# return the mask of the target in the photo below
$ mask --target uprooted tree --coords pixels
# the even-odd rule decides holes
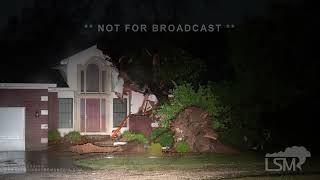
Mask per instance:
[[[229,120],[226,113],[230,107],[223,105],[220,101],[218,96],[214,92],[214,86],[210,85],[200,86],[196,91],[191,84],[176,85],[175,83],[175,88],[171,91],[172,99],[168,102],[163,104],[155,113],[160,117],[162,126],[169,127],[170,123],[178,114],[180,112],[189,107],[193,106],[201,108],[206,111],[207,111],[210,118],[212,121],[214,118],[215,122],[212,128],[217,129],[225,128],[225,127]]]
[[[227,128],[228,121],[228,117],[225,116],[230,107],[222,105],[219,101],[219,99],[214,92],[214,87],[209,85],[205,86],[201,86],[196,90],[189,84],[182,85],[175,85],[175,87],[172,91],[172,98],[169,102],[164,104],[155,112],[160,118],[160,122],[162,126],[170,128],[174,133],[175,145],[180,141],[186,141],[193,152],[226,152],[230,153],[235,152],[233,149],[223,145],[218,140],[218,134],[214,130]]]

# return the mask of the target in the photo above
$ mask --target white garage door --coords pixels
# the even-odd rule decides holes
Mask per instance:
[[[25,108],[23,107],[0,107],[0,151],[24,151],[25,149]]]

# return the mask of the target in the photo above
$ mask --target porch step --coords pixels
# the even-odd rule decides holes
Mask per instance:
[[[111,138],[108,140],[96,142],[93,143],[94,145],[102,147],[107,147],[114,146],[114,144],[112,143],[114,143]]]
[[[110,135],[84,135],[83,137],[89,141],[90,142],[94,142],[92,143],[106,141],[111,140],[111,139]]]
[[[111,140],[96,142],[94,142],[94,145],[102,147],[106,147],[119,146],[127,145],[127,142],[114,142],[110,139]]]

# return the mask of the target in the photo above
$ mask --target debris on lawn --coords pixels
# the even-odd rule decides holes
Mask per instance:
[[[218,134],[213,130],[211,120],[210,120],[207,112],[199,108],[194,107],[190,107],[179,113],[177,117],[172,121],[170,125],[171,129],[175,134],[175,146],[178,141],[185,140],[190,146],[192,152],[209,152],[230,153],[236,153],[236,150],[228,146],[219,143],[218,138]]]
[[[81,154],[88,153],[103,153],[120,152],[124,150],[119,146],[100,147],[90,143],[86,143],[88,144],[78,145],[70,147],[70,150],[73,152]]]

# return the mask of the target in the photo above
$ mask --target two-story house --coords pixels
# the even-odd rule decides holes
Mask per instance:
[[[102,52],[95,45],[87,49],[62,60],[57,68],[66,82],[67,87],[58,87],[54,84],[14,83],[0,83],[0,151],[17,150],[31,150],[46,149],[48,141],[47,136],[49,129],[58,129],[62,135],[72,131],[78,131],[84,135],[110,135],[112,132],[128,114],[137,113],[144,99],[143,95],[134,91],[130,91],[123,94],[123,79],[119,76],[119,72]],[[130,121],[120,130],[123,131],[128,130]],[[119,93],[122,98],[119,98]]]
[[[116,96],[116,91],[119,89],[118,86],[123,86],[123,80],[118,77],[118,72],[106,58],[108,58],[95,46],[90,48],[76,54],[61,61],[59,69],[65,78],[69,87],[65,88],[51,88],[49,92],[56,92],[58,100],[58,115],[57,122],[51,124],[56,124],[59,131],[63,134],[72,131],[78,131],[82,134],[110,134],[129,113],[129,99],[128,95],[124,95],[121,99]]]

